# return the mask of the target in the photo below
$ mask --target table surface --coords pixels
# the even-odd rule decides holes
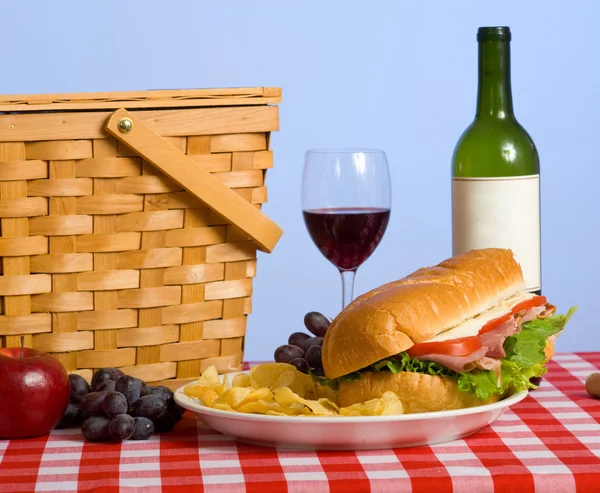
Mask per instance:
[[[172,433],[141,442],[127,441],[121,444],[84,443],[78,429],[54,431],[50,436],[37,439],[0,441],[0,492],[42,491],[83,491],[106,492],[118,491],[229,492],[350,492],[354,491],[403,492],[551,492],[600,491],[600,400],[593,400],[586,394],[583,383],[589,373],[600,369],[600,353],[563,353],[556,355],[549,365],[550,370],[540,388],[506,412],[492,425],[465,439],[437,445],[390,450],[347,452],[293,452],[242,444],[208,428],[187,412]]]

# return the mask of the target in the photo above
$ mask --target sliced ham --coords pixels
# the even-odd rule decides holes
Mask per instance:
[[[480,349],[466,356],[454,356],[443,354],[437,354],[419,355],[416,359],[423,361],[431,361],[436,362],[458,373],[465,371],[469,371],[475,367],[477,362],[486,355],[488,348],[484,346]]]
[[[546,306],[545,304],[546,310],[539,314],[538,317],[540,319],[545,319],[553,315],[556,311],[556,306],[549,304],[547,304]]]
[[[487,370],[492,370],[496,375],[497,379],[497,383],[500,387],[501,383],[501,360],[499,359],[487,357],[483,357],[478,361],[476,365],[476,369]]]
[[[520,324],[513,316],[509,320],[492,330],[481,335],[483,345],[489,349],[485,356],[492,358],[502,358],[506,356],[503,346],[506,338],[520,331]]]
[[[477,369],[488,370],[494,370],[498,375],[500,372],[501,364],[501,360],[494,358],[484,357],[479,360],[476,364]]]
[[[547,311],[546,305],[542,305],[530,308],[520,313],[523,323],[533,320],[537,319],[539,315],[546,311]]]

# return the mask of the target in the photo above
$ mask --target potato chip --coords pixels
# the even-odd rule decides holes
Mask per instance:
[[[299,371],[294,368],[295,380],[289,387],[292,391],[302,397],[306,397],[308,392],[316,396],[316,388],[319,386],[312,379],[310,376]]]
[[[402,403],[398,396],[394,392],[386,391],[381,398],[383,402],[383,410],[382,415],[404,414],[404,411]]]
[[[303,414],[303,409],[299,409],[292,407],[285,407],[281,406],[277,407],[272,405],[270,411],[279,413],[280,415],[289,416],[298,416]]]
[[[339,396],[338,391],[335,390],[328,386],[317,384],[316,387],[316,394],[315,398],[319,399],[324,398],[336,403],[338,402]]]
[[[277,413],[281,415],[289,416],[300,415],[303,413],[302,409],[281,406],[277,402],[260,400],[256,402],[249,402],[237,408],[235,411],[246,413],[267,414],[269,411]]]
[[[235,375],[232,380],[231,386],[234,387],[250,387],[250,375],[246,373],[242,373]]]
[[[287,407],[287,408],[296,410],[300,413],[302,413],[306,407],[305,406],[305,405],[300,402],[294,402],[288,406]]]
[[[376,416],[398,414],[403,414],[404,412],[402,404],[397,395],[388,391],[383,394],[380,398],[371,400],[345,407],[339,409],[339,414],[343,416]]]
[[[213,403],[213,405],[209,407],[211,407],[215,409],[233,412],[235,412],[235,411],[232,407],[227,404],[217,404]]]
[[[242,404],[247,396],[254,390],[250,388],[232,387],[217,398],[212,404],[225,404],[230,406],[235,409]]]
[[[231,384],[230,386],[228,376],[226,373],[224,376],[223,374],[222,382],[221,386],[222,392],[219,392],[220,394],[230,389],[231,388]]]
[[[213,389],[221,386],[221,380],[219,377],[218,371],[214,365],[210,365],[205,371],[203,371],[196,384],[204,387],[213,388]]]
[[[260,400],[262,401],[248,402],[236,409],[237,412],[248,413],[266,414],[267,411],[270,410],[281,412],[281,407],[274,403]]]
[[[253,388],[257,388],[268,387],[274,390],[281,387],[286,387],[290,389],[301,397],[305,397],[307,393],[316,394],[316,384],[309,375],[299,372],[294,366],[284,363],[265,363],[255,367],[250,370],[250,382]]]
[[[287,406],[293,403],[300,402],[302,401],[302,398],[293,392],[289,388],[285,387],[280,387],[274,391],[274,397],[277,402],[282,405]]]
[[[253,367],[250,371],[250,384],[254,389],[266,387],[273,389],[287,386],[295,381],[295,374],[296,368],[291,365],[283,363],[266,363]]]
[[[338,414],[335,410],[332,410],[317,401],[307,400],[303,400],[303,404],[305,404],[312,414],[316,416],[334,416]],[[304,414],[310,414],[306,409]]]
[[[325,398],[321,398],[317,400],[319,401],[318,402],[324,406],[337,413],[339,412],[339,407],[336,403],[329,399]]]
[[[284,413],[268,409],[265,414],[267,415],[282,416],[289,416],[289,414]]]
[[[184,389],[184,393],[191,397],[195,397],[203,404],[210,407],[213,403],[219,396],[216,390],[196,384],[188,384]]]
[[[267,401],[272,401],[273,397],[272,391],[268,388],[262,388],[253,390],[248,394],[240,405],[250,402]]]
[[[284,387],[280,387],[274,391],[274,397],[278,403],[284,406],[288,406],[294,403],[300,403],[305,405],[309,409],[312,414],[322,416],[334,415],[338,413],[317,401],[304,399],[293,392],[290,388]]]

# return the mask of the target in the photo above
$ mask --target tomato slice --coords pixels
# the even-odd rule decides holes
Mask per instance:
[[[479,333],[480,335],[491,331],[507,321],[512,317],[512,313],[507,313],[507,314],[489,321],[480,329]]]
[[[547,303],[547,298],[544,296],[536,296],[532,298],[519,303],[512,308],[511,313],[515,314],[521,311],[526,310],[530,308],[539,306]]]
[[[435,354],[444,354],[452,356],[466,356],[482,348],[483,347],[481,338],[478,336],[471,336],[444,341],[434,342],[427,342],[416,344],[406,351],[410,357],[416,357],[420,355]]]
[[[521,311],[544,304],[548,301],[545,296],[537,296],[521,302],[516,305],[512,308],[510,313],[507,314],[489,321],[480,329],[479,333],[480,335],[493,330],[503,323],[509,320],[511,316]]]

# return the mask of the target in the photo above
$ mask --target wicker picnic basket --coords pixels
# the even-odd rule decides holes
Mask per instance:
[[[181,90],[0,97],[0,347],[19,346],[23,335],[26,346],[54,354],[70,373],[78,373],[90,380],[94,368],[113,366],[149,382],[162,382],[173,388],[196,377],[210,364],[224,372],[241,368],[247,315],[251,310],[252,279],[256,273],[256,249],[271,252],[282,232],[259,208],[267,199],[265,173],[274,163],[269,147],[270,132],[278,129],[278,106],[282,92],[275,88],[211,90]]]

